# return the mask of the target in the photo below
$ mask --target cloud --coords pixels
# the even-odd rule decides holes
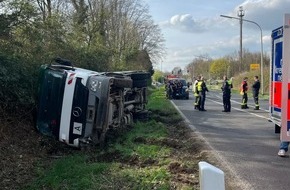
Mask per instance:
[[[241,4],[235,7],[231,12],[227,13],[219,13],[221,14],[225,14],[230,16],[237,17],[237,13],[240,6],[243,6],[244,11],[245,15],[243,18],[257,22],[263,30],[272,30],[282,25],[283,23],[283,18],[285,13],[290,13],[289,9],[290,5],[290,0],[246,0]],[[202,18],[196,18],[189,14],[176,14],[167,20],[160,23],[161,28],[169,28],[181,31],[181,32],[194,33],[199,33],[208,32],[210,29],[222,27],[218,24],[225,18],[220,18],[218,14],[214,17]],[[246,24],[245,27],[254,28],[253,24]],[[230,22],[234,25],[238,25],[240,23]]]
[[[235,35],[227,40],[218,40],[213,42],[209,42],[202,44],[197,45],[193,45],[189,47],[180,47],[177,45],[168,50],[167,55],[165,59],[162,64],[163,71],[171,71],[175,66],[179,66],[183,69],[194,59],[201,55],[206,55],[213,59],[217,59],[226,55],[232,55],[239,50],[239,35]],[[252,46],[251,52],[260,52],[260,40],[259,36],[255,35],[245,35],[243,39],[243,47],[247,49]],[[264,48],[264,52],[270,56],[271,46],[265,46],[266,44],[270,44],[271,38],[270,34],[263,37]]]
[[[163,70],[170,70],[177,66],[183,68],[193,60],[195,56],[208,54],[213,59],[219,58],[223,56],[232,54],[239,49],[240,38],[239,33],[239,21],[220,17],[221,14],[237,17],[237,11],[239,10],[239,6],[243,6],[245,13],[244,19],[250,20],[256,22],[261,26],[263,34],[263,47],[266,54],[270,55],[271,47],[271,31],[276,28],[283,25],[284,13],[290,13],[290,0],[246,0],[241,4],[237,5],[228,12],[216,12],[210,16],[204,17],[198,17],[198,14],[193,15],[189,14],[174,13],[169,16],[167,20],[161,23],[160,26],[167,37],[167,45],[171,46],[167,53],[166,58],[163,62]],[[252,52],[260,52],[260,30],[252,23],[244,22],[243,27],[243,48],[250,50]]]
[[[198,33],[202,32],[206,30],[206,28],[203,21],[194,19],[192,15],[188,14],[179,14],[181,15],[176,15],[172,16],[169,20],[161,23],[160,25],[165,28],[168,27],[170,28],[179,30],[183,32]]]
[[[240,5],[241,7],[242,5],[245,13],[244,19],[246,19],[254,21],[258,23],[263,29],[264,30],[272,30],[277,27],[282,26],[283,22],[284,14],[286,13],[290,13],[289,9],[290,5],[290,0],[246,0],[245,2]],[[232,16],[236,16],[239,9],[239,5],[230,13]]]

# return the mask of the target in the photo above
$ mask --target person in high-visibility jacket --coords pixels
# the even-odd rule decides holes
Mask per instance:
[[[240,89],[240,93],[242,96],[241,110],[242,109],[248,109],[249,107],[247,106],[248,98],[247,94],[248,88],[248,82],[247,84],[248,77],[244,77],[244,79],[241,85]]]
[[[204,107],[205,103],[206,96],[206,92],[208,92],[208,90],[206,86],[206,84],[203,77],[200,78],[202,79],[198,81],[197,85],[197,89],[199,93],[200,98],[199,101],[199,111],[206,111]]]
[[[233,88],[233,77],[232,77],[228,80],[228,84],[232,87],[230,88]]]
[[[199,100],[200,98],[199,93],[197,88],[197,84],[201,78],[199,75],[196,79],[195,77],[195,80],[193,84],[193,92],[195,97],[194,108],[199,110]]]

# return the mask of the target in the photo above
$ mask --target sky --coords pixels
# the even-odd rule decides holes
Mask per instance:
[[[163,59],[160,63],[155,63],[155,69],[171,72],[174,67],[181,67],[183,70],[191,61],[200,56],[207,56],[213,59],[217,59],[238,52],[240,48],[240,25],[239,20],[231,19],[220,17],[220,15],[224,15],[236,17],[240,6],[242,6],[244,11],[244,19],[256,22],[261,27],[264,53],[270,55],[271,47],[271,31],[283,25],[284,13],[290,13],[290,0],[199,0],[144,0],[149,7],[149,12],[155,23],[159,25],[166,42],[165,43],[166,53]],[[247,22],[243,22],[243,49],[248,49],[250,52],[261,53],[261,30],[255,24]]]

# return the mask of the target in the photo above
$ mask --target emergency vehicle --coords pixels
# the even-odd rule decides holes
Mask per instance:
[[[283,27],[280,27],[272,31],[272,53],[270,67],[270,90],[269,107],[270,119],[275,125],[275,133],[280,133],[281,122],[282,92],[282,63],[283,31]]]
[[[275,124],[275,132],[281,132],[280,137],[280,141],[290,141],[290,56],[289,52],[290,48],[290,14],[284,14],[284,22],[283,26],[276,29],[272,31],[272,51],[271,68],[270,66],[271,74],[270,79],[271,84],[270,93],[270,118]]]
[[[167,95],[167,97],[170,97],[178,99],[189,99],[189,85],[184,78],[180,78],[178,75],[174,75],[172,74],[167,76],[165,80]],[[174,92],[171,92],[171,95],[168,94],[170,93],[168,89],[169,87],[170,89],[170,84],[172,85],[176,84],[175,85],[179,84],[178,88],[177,86]]]

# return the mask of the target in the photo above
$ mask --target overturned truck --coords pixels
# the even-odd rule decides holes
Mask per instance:
[[[61,60],[56,60],[55,64],[45,65],[41,66],[38,97],[38,107],[36,127],[42,134],[54,137],[60,141],[74,147],[80,147],[83,145],[91,143],[96,144],[104,142],[107,131],[111,128],[117,128],[132,124],[134,117],[142,114],[146,114],[145,106],[147,102],[147,81],[150,77],[149,72],[139,71],[113,72],[97,72],[71,66],[69,62]]]

